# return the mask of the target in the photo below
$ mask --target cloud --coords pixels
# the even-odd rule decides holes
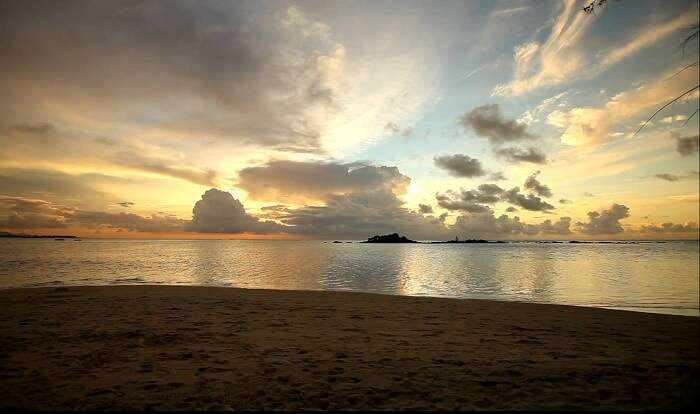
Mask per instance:
[[[154,213],[149,218],[132,213],[113,213],[85,210],[61,205],[42,200],[14,197],[0,196],[0,205],[9,206],[9,213],[4,219],[0,219],[0,228],[21,229],[78,227],[123,229],[131,231],[150,232],[176,231],[181,230],[185,221],[174,216],[162,213]]]
[[[466,190],[462,189],[459,193],[450,190],[445,194],[436,193],[436,199],[439,206],[445,209],[453,211],[458,210],[473,213],[478,213],[490,211],[492,209],[482,204],[493,204],[502,201],[502,197],[504,190],[497,185],[493,184],[482,184],[475,190]]]
[[[479,136],[487,138],[493,146],[511,142],[527,140],[537,138],[527,131],[527,125],[518,122],[514,120],[505,119],[502,114],[498,104],[488,104],[477,107],[466,113],[460,119],[460,124],[465,128],[471,128]]]
[[[468,178],[482,176],[486,174],[486,172],[478,159],[469,157],[468,155],[460,154],[455,154],[450,156],[448,155],[434,157],[434,162],[436,166],[445,170],[452,176]]]
[[[227,192],[213,188],[206,191],[194,205],[192,219],[184,228],[189,231],[208,233],[270,233],[284,231],[283,227],[273,221],[262,221],[246,213],[242,203]]]
[[[541,211],[546,212],[555,209],[555,207],[541,199],[540,197],[530,194],[525,195],[519,192],[519,187],[515,187],[510,190],[504,192],[503,198],[510,203],[530,211]]]
[[[655,174],[654,177],[667,181],[671,182],[675,182],[680,180],[689,179],[698,179],[698,171],[692,171],[686,175],[680,175],[667,173],[663,173]]]
[[[538,230],[544,234],[563,235],[571,234],[572,232],[570,229],[571,221],[571,217],[562,217],[556,222],[552,223],[549,219],[540,224]]]
[[[590,16],[580,11],[579,5],[576,1],[570,0],[561,4],[559,14],[554,21],[548,37],[544,42],[530,41],[515,47],[514,54],[514,69],[513,78],[510,82],[496,86],[493,91],[493,95],[520,95],[542,87],[560,84],[569,80],[573,73],[579,70],[584,65],[584,58],[580,50],[580,45],[588,28],[595,20],[597,16]]]
[[[517,235],[521,234],[524,228],[524,224],[520,221],[518,217],[510,217],[506,215],[495,217],[492,211],[481,213],[458,216],[452,229],[454,231],[463,234],[467,237],[473,238],[478,237],[501,237]]]
[[[437,218],[426,216],[403,207],[403,201],[399,199],[390,190],[378,190],[373,192],[361,193],[352,193],[330,196],[325,206],[308,206],[286,210],[281,220],[287,227],[290,233],[312,235],[318,237],[365,238],[372,235],[398,232],[420,240],[433,240],[444,239],[447,235],[443,216]]]
[[[547,197],[551,197],[552,195],[551,189],[547,186],[540,183],[537,179],[537,177],[540,173],[540,171],[536,171],[536,172],[529,176],[526,180],[524,184],[524,188],[532,191],[536,194],[540,196]]]
[[[480,213],[492,211],[489,207],[483,204],[495,204],[501,202],[506,202],[531,211],[541,211],[546,212],[556,208],[533,194],[521,194],[519,188],[515,187],[507,191],[495,184],[483,184],[474,190],[461,190],[457,192],[450,190],[443,194],[437,193],[436,198],[438,205],[443,208],[452,211],[456,210],[473,213]],[[540,190],[546,192],[549,187],[541,186]]]
[[[559,200],[559,203],[562,204],[571,204],[572,202],[571,200],[565,199],[563,199],[563,198]]]
[[[676,140],[676,149],[679,154],[683,156],[688,156],[700,151],[700,135],[690,136],[683,137],[679,134],[675,132],[671,132],[672,138]]]
[[[674,116],[669,116],[662,118],[659,122],[667,124],[671,124],[675,122],[678,122],[683,121],[688,119],[688,117],[684,115],[678,115]]]
[[[617,234],[625,231],[619,221],[630,216],[628,207],[618,204],[613,204],[610,208],[599,212],[594,211],[588,212],[588,222],[577,222],[576,225],[579,231],[586,234],[595,235]]]
[[[422,204],[418,204],[419,208],[419,212],[422,214],[431,214],[433,213],[433,209],[431,205]]]
[[[692,8],[686,12],[667,21],[650,23],[628,39],[620,39],[619,45],[612,44],[608,50],[595,52],[587,50],[587,35],[599,16],[581,12],[579,1],[569,0],[562,3],[545,42],[531,41],[516,46],[514,50],[514,70],[512,80],[508,83],[497,85],[493,91],[493,95],[522,95],[538,89],[567,83],[574,79],[587,79],[598,75],[622,60],[626,59],[638,52],[653,45],[675,31],[689,27],[697,21],[697,10]]]
[[[61,5],[48,1],[29,7],[21,2],[3,6],[2,38],[18,47],[1,49],[0,60],[6,63],[0,83],[0,92],[18,109],[13,113],[30,116],[36,110],[54,114],[78,127],[71,112],[94,128],[106,121],[141,131],[173,134],[297,152],[319,152],[324,128],[323,115],[332,116],[339,110],[335,100],[338,89],[337,79],[343,68],[344,48],[319,29],[324,23],[309,21],[284,27],[273,7],[251,7],[242,3],[228,4],[213,2],[197,5],[185,1],[116,4],[82,1]],[[56,111],[51,108],[72,108]]]
[[[660,225],[653,224],[647,225],[642,225],[640,228],[640,232],[645,233],[695,233],[697,234],[700,230],[695,222],[690,221],[683,224],[675,224],[670,222],[664,223]]]
[[[121,206],[125,208],[129,208],[133,206],[134,204],[135,203],[131,202],[125,201],[127,202],[120,202],[114,203]]]
[[[532,109],[525,112],[517,121],[528,126],[541,120],[541,116],[555,105],[562,107],[566,106],[566,98],[569,93],[567,90],[554,96],[545,99],[539,104]]]
[[[491,211],[489,207],[477,203],[472,201],[460,200],[451,199],[448,195],[438,194],[435,196],[439,206],[445,209],[452,211],[460,211],[474,213],[481,213]]]
[[[505,214],[497,217],[493,214],[493,210],[485,213],[469,214],[458,216],[454,225],[450,230],[454,232],[458,232],[468,237],[489,237],[506,238],[519,235],[532,236],[539,234],[560,235],[566,235],[571,234],[570,227],[571,219],[568,217],[563,217],[553,224],[551,220],[546,220],[539,224],[528,224],[520,221],[518,216],[511,217]]]
[[[410,183],[410,178],[400,173],[396,167],[374,166],[357,163],[351,163],[341,164],[337,163],[285,161],[280,160],[269,162],[260,166],[244,168],[239,172],[236,186],[248,192],[250,198],[256,200],[292,202],[323,201],[331,195],[360,192],[368,192],[386,189],[397,194],[403,194]]]
[[[561,143],[574,146],[599,144],[613,140],[625,135],[612,132],[613,128],[621,124],[634,128],[632,132],[638,128],[637,121],[641,117],[648,117],[657,108],[668,102],[693,86],[697,84],[697,73],[689,70],[670,78],[672,72],[642,86],[618,94],[600,107],[576,107],[566,111],[557,110],[548,114],[547,119],[548,124],[562,130]]]
[[[512,206],[508,206],[510,207],[507,207],[505,211],[508,212],[517,212],[518,210],[518,209]]]
[[[612,66],[618,62],[627,58],[637,52],[654,44],[665,37],[674,32],[682,29],[686,29],[697,23],[697,9],[695,12],[689,11],[667,21],[663,22],[654,22],[643,28],[633,36],[631,40],[607,52],[598,63],[600,67],[599,71]]]
[[[503,9],[495,10],[491,12],[492,17],[493,16],[501,16],[508,15],[516,13],[523,11],[528,10],[528,7],[513,7],[515,8]]]
[[[93,133],[74,129],[52,128],[43,134],[31,134],[26,132],[0,126],[0,146],[4,146],[4,151],[0,155],[0,159],[27,166],[27,170],[35,164],[34,170],[43,169],[47,163],[55,168],[75,169],[76,165],[93,170],[99,170],[101,174],[92,174],[93,176],[104,175],[104,171],[116,173],[129,170],[178,179],[205,186],[215,186],[218,176],[214,170],[195,166],[188,162],[181,151],[176,151],[170,146],[178,140],[162,140],[163,145],[153,145],[147,140],[114,139],[107,135],[97,135]],[[80,174],[85,177],[91,174]]]
[[[33,135],[43,135],[53,131],[55,128],[51,123],[43,122],[37,123],[29,123],[14,125],[11,126],[10,129],[20,132]]]
[[[489,179],[493,181],[502,181],[507,179],[505,175],[501,172],[494,172],[489,175]]]
[[[396,134],[400,132],[400,129],[398,125],[394,122],[389,122],[385,125],[384,129],[384,133],[387,134]]]
[[[539,148],[529,147],[524,149],[514,148],[499,148],[494,150],[494,153],[498,156],[503,158],[510,162],[516,163],[521,162],[526,162],[538,164],[546,164],[547,162],[546,156]]]
[[[65,216],[73,211],[65,207],[42,200],[30,199],[20,197],[4,196],[0,196],[0,206],[3,206],[9,210],[5,218],[0,218],[0,228],[24,229],[39,228],[61,228],[67,226]]]
[[[18,197],[0,196],[0,207],[4,207],[7,211],[4,218],[0,214],[0,228],[18,229],[79,227],[103,229],[117,229],[140,232],[177,232],[184,231],[208,233],[276,233],[284,231],[284,227],[272,221],[262,221],[246,213],[240,201],[234,199],[230,193],[215,189],[210,189],[203,194],[201,199],[195,203],[192,220],[184,220],[173,215],[159,212],[146,216],[124,212],[114,213],[79,209],[41,200]]]
[[[205,170],[197,168],[172,166],[156,163],[141,163],[137,162],[130,162],[124,164],[139,170],[180,179],[196,184],[204,186],[212,186],[216,185],[217,177],[217,173],[214,171],[209,169]]]
[[[122,229],[130,231],[145,232],[174,232],[182,230],[185,221],[173,215],[162,213],[154,213],[149,216],[143,216],[133,213],[124,213],[126,212],[115,213],[92,211],[77,210],[66,217],[68,223],[72,226],[77,226],[91,228],[101,228]]]
[[[108,175],[95,173],[69,174],[61,171],[48,169],[12,168],[1,168],[0,173],[0,188],[4,193],[29,199],[40,199],[52,202],[61,202],[65,200],[77,200],[80,207],[102,208],[108,205],[107,200],[113,196],[106,190],[125,183],[131,183],[128,179],[120,178]]]

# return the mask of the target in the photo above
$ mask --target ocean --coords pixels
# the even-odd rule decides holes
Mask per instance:
[[[355,291],[385,294],[488,299],[587,306],[684,315],[699,316],[699,241],[672,241],[661,243],[553,243],[519,242],[479,244],[371,244],[310,241],[174,240],[120,240],[86,239],[81,241],[44,239],[0,239],[0,288],[88,285],[161,284],[277,289]]]

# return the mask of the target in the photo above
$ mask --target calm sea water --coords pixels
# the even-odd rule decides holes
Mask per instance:
[[[490,299],[579,305],[698,316],[699,284],[699,245],[697,241],[633,244],[553,244],[529,243],[440,245],[332,243],[316,241],[227,241],[93,240],[73,241],[0,239],[0,288],[80,285],[158,284],[313,290],[347,290],[399,295],[415,295]]]

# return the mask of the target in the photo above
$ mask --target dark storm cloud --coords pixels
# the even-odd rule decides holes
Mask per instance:
[[[552,195],[551,189],[548,186],[541,183],[537,179],[537,177],[540,173],[540,171],[537,171],[527,178],[524,184],[524,188],[530,190],[536,194],[543,197],[551,197]]]
[[[683,224],[676,224],[669,222],[658,225],[653,224],[649,225],[642,225],[639,232],[646,233],[698,233],[700,230],[696,222],[690,222]]]
[[[672,138],[676,140],[676,149],[679,154],[683,156],[687,156],[695,153],[700,151],[700,135],[682,137],[679,133],[671,132]]]
[[[562,198],[562,199],[559,200],[559,203],[562,204],[571,204],[572,202],[571,200]]]
[[[524,149],[512,147],[507,148],[498,148],[494,150],[495,155],[513,163],[526,162],[538,164],[546,164],[547,162],[546,156],[539,148],[529,147]]]
[[[515,187],[510,190],[506,191],[503,196],[504,200],[510,203],[530,211],[541,211],[546,212],[555,208],[555,207],[533,194],[527,194],[527,195],[520,193],[519,187]]]
[[[433,209],[431,205],[421,204],[419,204],[419,212],[422,214],[431,214],[433,213]]]
[[[601,212],[592,211],[588,213],[588,222],[577,222],[576,225],[580,232],[593,235],[616,234],[625,231],[619,221],[630,216],[628,207],[618,204],[614,204],[608,209],[604,210]]]
[[[124,125],[170,131],[196,139],[213,138],[294,151],[319,151],[319,130],[306,115],[306,109],[332,107],[333,93],[325,84],[314,54],[318,44],[294,42],[279,26],[268,4],[257,7],[254,3],[217,1],[199,2],[180,1],[108,2],[75,0],[70,2],[41,1],[27,2],[17,1],[3,2],[0,18],[0,36],[7,47],[0,48],[3,70],[0,78],[1,110],[18,117],[14,125],[39,125],[30,121],[38,108],[48,109],[42,96],[50,94],[53,107],[69,107],[86,119],[117,122]],[[46,127],[28,126],[24,132],[41,133]],[[303,59],[286,59],[292,54]]]
[[[206,191],[194,206],[192,219],[184,228],[189,231],[208,233],[241,233],[245,232],[256,233],[270,233],[284,231],[281,225],[271,221],[262,221],[246,213],[242,203],[227,192],[213,188]]]
[[[460,119],[460,123],[463,127],[472,129],[477,135],[487,138],[492,144],[497,145],[505,143],[533,139],[537,137],[527,131],[527,125],[519,123],[517,121],[504,118],[498,104],[488,104],[476,108],[464,114]]]
[[[410,183],[410,178],[400,173],[396,167],[374,166],[357,163],[340,164],[336,163],[285,161],[271,161],[266,164],[259,166],[245,168],[239,172],[236,186],[248,192],[250,198],[258,200],[275,201],[286,201],[325,200],[330,194],[336,194],[370,192],[384,189],[392,191],[398,194],[402,194]]]
[[[509,212],[517,212],[518,210],[517,208],[510,206],[504,211]]]
[[[461,154],[435,156],[434,161],[435,165],[447,171],[451,175],[457,177],[464,177],[466,178],[482,176],[486,174],[480,161],[467,155]]]

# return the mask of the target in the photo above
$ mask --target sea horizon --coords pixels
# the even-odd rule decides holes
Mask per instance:
[[[438,247],[429,243],[401,244],[379,244],[343,241],[337,244],[329,240],[236,240],[214,239],[185,240],[127,239],[85,239],[80,243],[47,239],[13,239],[0,240],[4,253],[0,253],[0,288],[63,286],[176,285],[320,291],[351,291],[394,295],[484,299],[622,309],[646,312],[698,316],[698,240],[612,241],[574,243],[530,240],[510,240],[506,243],[446,243]]]

